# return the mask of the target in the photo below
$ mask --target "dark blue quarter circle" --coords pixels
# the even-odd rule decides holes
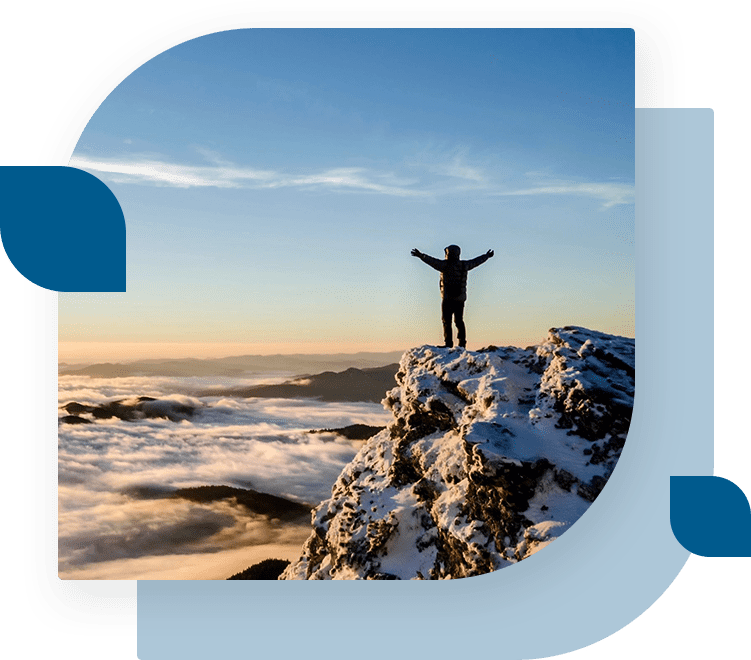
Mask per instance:
[[[43,288],[63,292],[113,292],[126,290],[126,228],[122,210],[115,196],[105,184],[94,176],[77,168],[57,166],[0,167],[0,238],[10,261],[25,278]]]
[[[694,554],[706,557],[751,557],[751,508],[743,491],[730,480],[714,476],[670,476],[670,522],[674,536],[683,547]]]

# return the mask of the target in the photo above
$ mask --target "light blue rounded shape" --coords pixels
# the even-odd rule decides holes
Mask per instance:
[[[670,526],[670,475],[711,475],[713,463],[713,225],[713,115],[711,110],[656,110],[636,110],[637,262],[636,303],[636,403],[626,447],[610,482],[584,516],[565,535],[527,560],[492,574],[452,581],[253,582],[147,581],[138,582],[138,653],[140,660],[185,660],[252,655],[257,657],[300,658],[355,654],[357,658],[485,656],[507,660],[538,658],[569,652],[601,640],[631,622],[653,604],[676,577],[690,554],[675,539]],[[704,350],[696,350],[695,337],[702,337]]]

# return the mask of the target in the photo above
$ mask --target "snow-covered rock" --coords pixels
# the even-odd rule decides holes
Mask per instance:
[[[302,550],[302,556],[285,570],[280,579],[449,579],[481,574],[509,566],[542,549],[570,527],[583,514],[604,487],[618,460],[628,432],[634,393],[634,340],[576,327],[552,328],[543,344],[525,349],[489,347],[476,352],[423,346],[404,353],[397,376],[399,386],[388,392],[383,403],[395,415],[393,423],[368,441],[335,482],[331,496],[312,512],[313,531]]]

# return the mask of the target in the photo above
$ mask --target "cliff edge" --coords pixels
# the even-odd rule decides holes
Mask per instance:
[[[450,579],[482,574],[509,566],[542,549],[570,527],[588,508],[608,481],[627,437],[634,397],[634,340],[571,326],[551,329],[545,342],[525,349],[489,347],[476,352],[424,346],[407,351],[401,359],[394,389],[387,392],[383,404],[394,413],[394,422],[367,442],[334,484],[331,496],[312,512],[312,532],[299,558],[286,569],[279,579]]]

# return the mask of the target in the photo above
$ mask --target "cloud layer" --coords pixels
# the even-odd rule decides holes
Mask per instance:
[[[359,444],[332,434],[309,434],[310,429],[335,428],[354,423],[384,425],[391,417],[378,404],[324,403],[309,400],[241,399],[190,396],[190,387],[200,385],[192,379],[153,378],[91,379],[84,377],[61,376],[59,380],[59,405],[73,401],[88,404],[147,395],[197,406],[194,418],[175,423],[166,419],[146,419],[129,422],[113,419],[78,425],[60,424],[59,433],[59,568],[61,577],[125,579],[142,579],[153,571],[161,577],[183,575],[183,556],[190,556],[191,565],[207,567],[212,560],[215,574],[227,553],[242,564],[239,548],[284,547],[293,555],[307,534],[307,526],[283,524],[252,513],[229,500],[203,504],[159,496],[176,488],[215,484],[249,488],[313,505],[328,496],[334,480],[357,451]],[[255,562],[248,560],[244,566],[232,566],[225,578]],[[162,559],[172,555],[174,571],[170,571]]]

